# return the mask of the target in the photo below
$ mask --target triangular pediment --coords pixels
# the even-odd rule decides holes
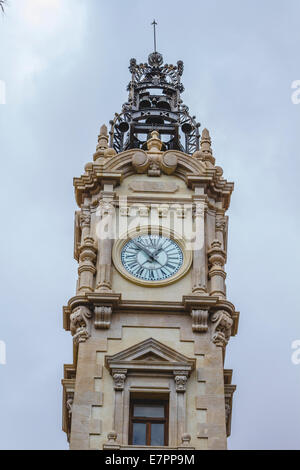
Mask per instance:
[[[140,365],[144,369],[148,365],[152,368],[156,365],[158,369],[160,365],[162,370],[168,368],[174,368],[193,369],[195,360],[189,358],[160,342],[152,338],[146,340],[120,352],[114,355],[106,357],[106,364],[109,369],[122,368],[130,369],[133,368],[138,369]]]

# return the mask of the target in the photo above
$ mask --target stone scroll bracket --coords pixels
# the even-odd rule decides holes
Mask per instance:
[[[111,306],[95,306],[94,310],[95,314],[94,325],[96,330],[97,329],[109,329],[111,324],[112,308]]]
[[[204,333],[208,331],[208,319],[209,313],[208,309],[194,309],[191,311],[192,321],[192,329],[195,333],[196,332]]]
[[[218,310],[213,313],[210,318],[212,325],[212,342],[218,347],[225,348],[229,341],[231,334],[233,325],[233,321],[232,317],[228,311],[222,310]]]
[[[70,328],[73,339],[74,344],[78,345],[88,340],[91,335],[91,320],[93,315],[91,310],[87,307],[83,305],[76,307],[72,312],[70,316]]]

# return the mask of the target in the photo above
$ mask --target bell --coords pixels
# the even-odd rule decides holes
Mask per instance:
[[[190,123],[187,122],[183,124],[181,130],[182,128],[183,133],[188,134],[192,131],[193,128]]]
[[[152,108],[151,107],[151,102],[148,97],[143,97],[145,98],[141,99],[140,104],[140,109]]]
[[[129,126],[128,122],[124,121],[122,121],[118,126],[118,127],[120,131],[120,132],[125,133],[129,130]]]
[[[157,106],[158,108],[170,110],[170,105],[166,97],[161,97],[163,98],[160,98],[157,104]]]

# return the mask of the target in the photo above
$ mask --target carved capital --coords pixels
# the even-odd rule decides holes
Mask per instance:
[[[208,330],[208,310],[192,310],[191,314],[192,318],[192,328],[194,332],[207,332]]]
[[[117,440],[117,435],[116,431],[112,431],[107,434],[108,442],[108,444],[114,444]]]
[[[90,226],[91,218],[91,216],[89,212],[85,210],[83,210],[80,216],[80,222],[81,228],[88,227]]]
[[[114,388],[116,391],[120,391],[124,390],[124,387],[127,375],[127,370],[115,370],[113,373]]]
[[[205,205],[202,203],[196,203],[194,207],[194,212],[193,210],[194,216],[195,217],[204,218],[205,214],[205,209],[206,211]]]
[[[184,371],[176,371],[174,377],[174,379],[176,387],[176,392],[179,393],[184,393],[186,390],[186,385],[188,377],[186,372]]]
[[[222,269],[226,261],[226,254],[222,248],[222,243],[218,240],[214,240],[211,245],[211,248],[208,253],[209,261],[209,263],[212,268],[217,267],[221,267]]]
[[[115,209],[114,205],[112,201],[105,201],[101,200],[99,203],[97,214],[101,217],[110,216],[108,215],[113,215],[115,211]]]
[[[74,343],[78,345],[80,343],[88,340],[90,336],[90,321],[92,317],[92,312],[85,306],[76,307],[70,317],[70,328],[73,338]]]
[[[94,310],[95,314],[95,318],[94,325],[96,329],[109,329],[111,324],[112,307],[102,306],[96,306]]]
[[[233,321],[229,313],[223,310],[219,310],[221,311],[214,312],[211,317],[211,321],[214,325],[212,336],[212,341],[216,346],[224,348],[228,343],[231,334],[231,330],[233,323]]]
[[[191,435],[187,433],[186,433],[184,434],[183,434],[181,438],[182,442],[182,447],[189,447],[191,440]]]

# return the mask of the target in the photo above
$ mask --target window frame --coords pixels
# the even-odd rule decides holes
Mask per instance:
[[[129,421],[129,445],[133,445],[133,423],[146,423],[146,444],[143,444],[149,447],[157,447],[151,445],[151,424],[164,424],[164,442],[163,446],[168,446],[169,438],[169,399],[159,399],[155,400],[151,399],[133,398],[130,400]],[[164,418],[144,417],[134,417],[134,405],[142,405],[146,406],[151,405],[164,406]]]

